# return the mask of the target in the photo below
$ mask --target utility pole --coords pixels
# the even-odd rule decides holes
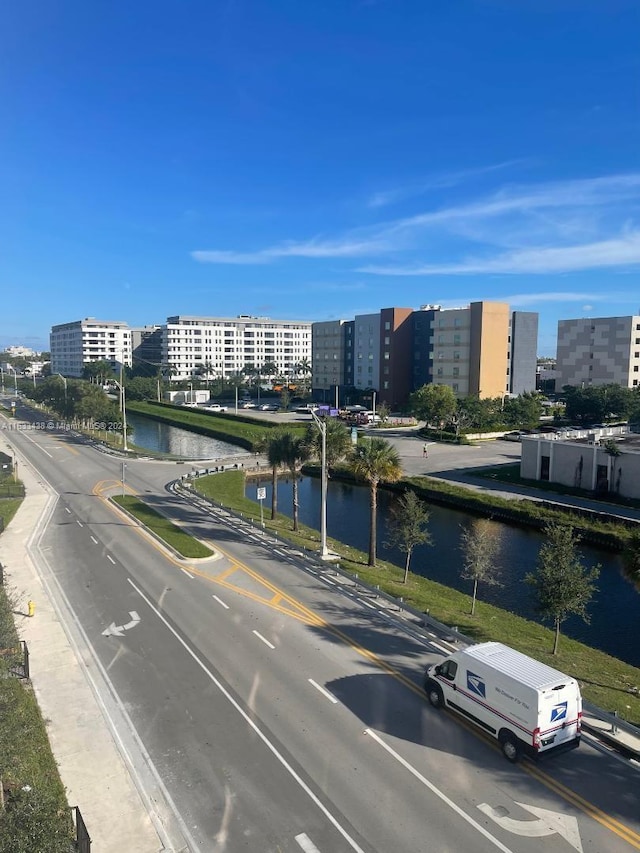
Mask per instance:
[[[326,422],[322,421],[312,409],[310,413],[313,420],[321,435],[321,554],[320,552],[321,559],[328,559],[330,557],[327,546],[327,471],[326,448],[326,433],[327,427]]]

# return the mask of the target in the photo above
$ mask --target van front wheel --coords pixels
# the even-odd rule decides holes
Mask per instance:
[[[443,704],[443,698],[441,692],[439,688],[435,686],[430,686],[427,691],[428,699],[431,705],[435,708],[441,708]]]
[[[503,755],[511,762],[515,763],[519,760],[521,751],[519,741],[514,735],[509,732],[505,732],[500,734],[500,742]]]

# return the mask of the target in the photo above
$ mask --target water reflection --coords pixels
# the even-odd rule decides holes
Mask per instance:
[[[137,414],[133,413],[127,415],[127,423],[133,429],[129,437],[131,442],[139,447],[153,451],[177,456],[186,459],[213,459],[231,456],[249,456],[248,452],[234,445],[153,420]]]
[[[563,633],[640,667],[640,647],[637,643],[637,627],[640,617],[640,596],[622,576],[620,556],[586,545],[580,548],[586,566],[602,565],[598,589],[589,607],[591,622],[587,624],[574,616],[563,623]],[[500,551],[496,558],[502,587],[479,583],[478,598],[530,619],[538,620],[534,610],[530,587],[524,583],[525,574],[534,571],[542,538],[538,532],[493,521],[500,532]],[[415,548],[411,563],[411,571],[472,595],[472,581],[461,579],[462,561],[460,538],[463,527],[470,524],[476,516],[432,504],[429,527],[434,546],[421,545]],[[329,535],[366,553],[368,549],[369,521],[369,488],[330,481],[327,508],[327,529]],[[388,559],[403,567],[406,555],[397,549],[387,547],[389,511],[395,496],[381,489],[378,498],[378,553],[381,559]],[[300,483],[300,521],[319,529],[320,499],[320,481],[306,476]],[[278,490],[279,511],[291,517],[291,484],[283,477]],[[261,483],[268,488],[264,511],[270,506],[269,480],[265,477]],[[255,481],[251,481],[246,494],[255,500]]]

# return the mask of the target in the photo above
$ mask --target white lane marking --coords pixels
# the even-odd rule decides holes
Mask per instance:
[[[309,678],[308,681],[313,686],[328,699],[333,703],[336,704],[338,701],[332,694],[320,685],[313,680],[314,679]]]
[[[67,507],[65,507],[65,511],[70,514],[71,514],[71,510]]]
[[[323,578],[323,580],[327,583],[335,586],[336,584],[336,582],[328,578]]]
[[[356,853],[364,853],[363,850],[344,828],[273,744],[249,715],[243,709],[172,626],[150,600],[136,585],[129,577],[128,581],[167,628],[174,636],[232,706],[241,716],[274,756],[336,829]]]
[[[91,539],[96,545],[99,544],[97,539],[92,535],[91,534]]]
[[[39,444],[31,438],[24,432],[22,432],[23,437],[32,443],[38,449],[42,452],[46,454],[49,458],[53,459],[53,456]]]
[[[371,729],[367,728],[364,733],[369,735],[391,755],[417,779],[426,787],[482,835],[497,847],[503,853],[513,853],[512,850],[504,845],[447,796],[438,788],[418,771],[413,766],[394,750],[378,735]]]
[[[377,609],[375,606],[363,599],[359,598],[357,600],[362,604],[370,608],[371,609]]]
[[[390,619],[393,618],[390,614],[384,611],[380,610],[378,610],[378,613],[381,615],[385,616],[385,617]]]
[[[228,610],[229,609],[229,605],[228,605],[216,595],[214,594],[211,596],[224,608]]]
[[[192,579],[195,577],[187,571],[187,570],[182,567],[179,567],[182,572],[190,578]]]
[[[563,814],[517,802],[517,804],[525,810],[537,816],[539,820],[521,820],[509,817],[502,812],[508,811],[502,807],[495,809],[486,803],[479,804],[478,809],[491,818],[504,829],[518,835],[532,838],[543,837],[559,833],[578,853],[584,853],[580,837],[577,820],[574,816]]]
[[[445,654],[450,654],[450,650],[446,648],[445,648],[434,641],[430,639],[429,644],[434,647],[440,651]]]
[[[83,527],[83,524],[77,519],[76,518],[76,523],[81,527]]]
[[[319,849],[309,838],[306,833],[302,833],[296,836],[295,835],[295,840],[299,845],[305,853],[320,853]]]
[[[253,630],[254,635],[256,635],[262,642],[273,650],[276,648],[275,646],[256,630]]]
[[[107,555],[107,559],[110,560],[115,566],[115,560],[109,555]]]

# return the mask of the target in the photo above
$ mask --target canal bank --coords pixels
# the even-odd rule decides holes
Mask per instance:
[[[522,617],[482,600],[478,602],[475,617],[470,617],[470,595],[436,581],[411,573],[407,584],[402,583],[403,569],[382,559],[376,568],[367,567],[366,553],[337,540],[330,529],[329,548],[339,555],[339,566],[357,583],[364,583],[374,589],[378,587],[398,601],[401,610],[407,606],[448,626],[457,626],[458,631],[476,642],[495,640],[506,643],[552,666],[571,673],[583,683],[585,695],[594,704],[618,713],[624,719],[640,723],[640,669],[563,634],[558,655],[552,656],[553,632],[539,623]],[[244,494],[244,474],[234,470],[225,474],[194,478],[191,485],[200,493],[209,496],[218,505],[242,515],[243,523],[251,521],[257,534],[262,530],[258,505]],[[292,553],[301,559],[317,555],[320,543],[318,532],[303,524],[297,534],[292,531],[290,518],[282,514],[274,524],[264,511],[265,542],[281,549],[285,542],[293,543]],[[354,530],[361,526],[357,517],[352,516]],[[253,491],[255,482],[248,487]]]

